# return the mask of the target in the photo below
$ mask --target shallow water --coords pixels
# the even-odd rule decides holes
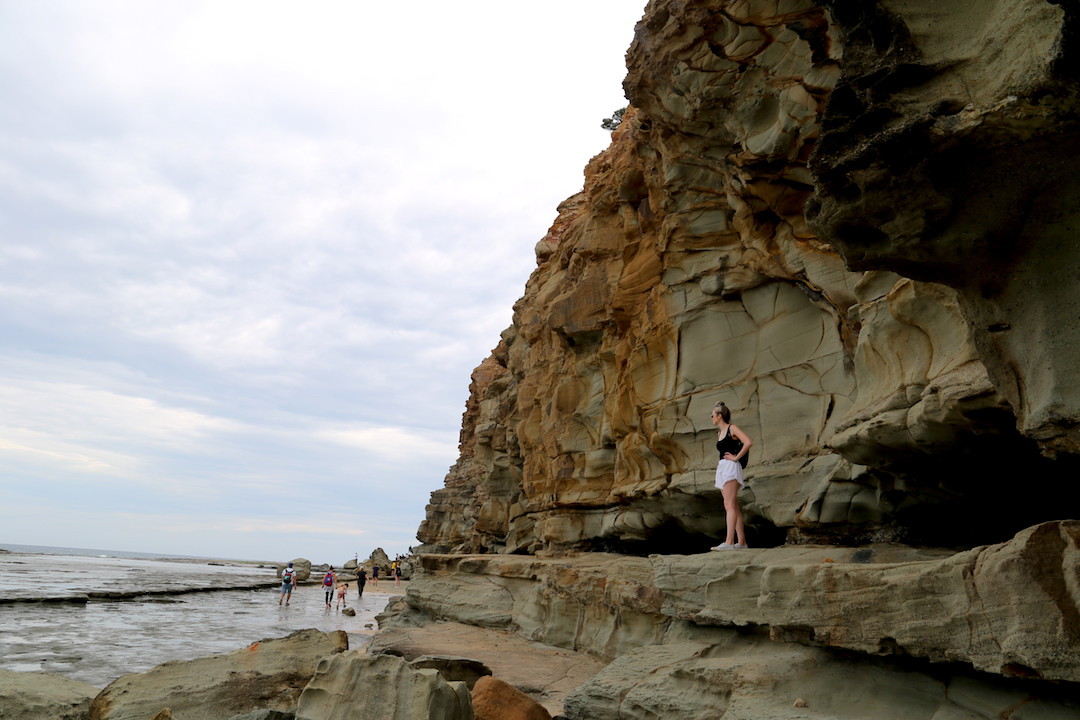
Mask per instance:
[[[15,599],[48,599],[77,598],[91,593],[180,592],[192,589],[222,587],[253,587],[275,581],[275,568],[247,565],[210,565],[205,561],[147,560],[113,557],[11,553],[0,555],[0,602]]]
[[[323,589],[316,585],[298,587],[288,607],[278,606],[279,593],[273,568],[219,566],[182,562],[12,554],[0,556],[0,668],[11,670],[55,672],[102,688],[124,673],[142,672],[170,660],[185,660],[236,650],[263,639],[282,637],[299,629],[344,630],[353,649],[366,643],[376,628],[374,616],[384,609],[391,596],[404,593],[404,587],[367,588],[361,600],[352,586],[345,601],[358,612],[354,618],[325,607]],[[104,590],[125,593],[134,590],[165,593],[123,600],[55,601]],[[240,585],[256,586],[274,582],[274,586],[248,589],[186,592],[191,589]]]

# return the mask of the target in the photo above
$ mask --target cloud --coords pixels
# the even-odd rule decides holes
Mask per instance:
[[[357,538],[369,535],[364,529],[357,527],[354,520],[345,517],[327,518],[323,513],[308,522],[300,522],[284,520],[272,520],[261,518],[243,518],[225,522],[218,522],[213,525],[216,532],[236,531],[241,533],[301,535],[305,535],[315,538],[322,538],[327,536]]]
[[[97,449],[63,443],[53,436],[12,428],[0,428],[5,435],[0,441],[0,457],[4,457],[12,464],[34,465],[36,472],[41,473],[43,468],[54,466],[61,470],[102,474],[107,473],[129,475],[133,474],[132,468],[137,462],[134,457],[115,454]]]
[[[407,5],[326,0],[302,6],[277,0],[161,4],[127,0],[40,0],[6,5],[0,38],[0,234],[0,457],[19,507],[48,510],[64,527],[63,534],[13,519],[8,541],[90,543],[135,551],[147,536],[183,555],[202,541],[183,527],[217,539],[200,547],[251,558],[278,541],[282,557],[302,540],[309,552],[333,553],[337,534],[403,552],[419,525],[427,500],[454,461],[470,374],[496,344],[535,264],[532,248],[555,218],[557,203],[581,188],[583,165],[608,142],[598,122],[622,104],[622,57],[645,2],[553,0],[543,4],[480,0],[454,4],[424,0]],[[309,531],[330,508],[348,508],[317,543]]]
[[[17,385],[13,383],[0,386],[0,402],[21,410],[17,418],[19,427],[7,429],[12,434],[21,431],[47,436],[54,433],[70,442],[84,442],[89,445],[104,444],[116,439],[131,440],[169,448],[181,447],[204,438],[209,434],[235,428],[236,424],[226,419],[214,417],[182,408],[165,406],[149,398],[125,395],[108,390],[62,382],[24,381]]]
[[[416,457],[443,458],[451,457],[456,451],[457,445],[430,439],[408,429],[397,427],[376,427],[372,428],[332,429],[317,431],[316,437],[357,449],[378,457],[384,461],[405,461]],[[424,408],[420,407],[416,412],[424,412]]]

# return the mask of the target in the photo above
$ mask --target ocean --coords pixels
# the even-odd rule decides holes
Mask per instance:
[[[342,630],[348,633],[350,648],[363,647],[377,628],[373,617],[384,609],[390,597],[405,592],[384,581],[384,588],[367,587],[361,600],[351,585],[346,602],[358,612],[354,618],[325,607],[323,590],[316,585],[297,587],[289,607],[278,606],[279,586],[274,565],[185,557],[167,558],[145,553],[0,544],[0,579],[0,669],[53,672],[102,687],[126,673],[143,672],[170,660],[186,660],[240,649],[262,639],[281,637],[299,629]]]

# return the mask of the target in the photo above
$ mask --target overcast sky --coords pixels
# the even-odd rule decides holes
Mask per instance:
[[[260,560],[308,559],[335,564],[381,547],[392,555],[413,546],[425,505],[454,461],[471,370],[495,347],[535,262],[533,247],[555,218],[557,203],[582,188],[584,165],[610,141],[599,122],[623,105],[624,56],[645,0],[339,2],[80,0],[0,0],[0,339],[0,543],[37,544]]]

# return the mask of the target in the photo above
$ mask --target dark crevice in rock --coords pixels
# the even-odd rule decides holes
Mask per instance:
[[[1080,80],[1080,0],[1046,0],[1051,4],[1060,6],[1065,14],[1065,19],[1060,48],[1058,57],[1054,59],[1053,68],[1055,75],[1061,79],[1073,81]]]
[[[841,662],[872,665],[884,672],[925,675],[942,683],[947,689],[966,680],[994,687],[1004,692],[1011,692],[1076,708],[1080,714],[1080,684],[1041,680],[1035,670],[1025,673],[1022,665],[1015,665],[1016,672],[1005,672],[1001,675],[980,672],[965,663],[936,661],[905,654],[895,642],[882,648],[882,655],[877,656],[831,647],[823,649]],[[893,649],[900,649],[896,654]]]

